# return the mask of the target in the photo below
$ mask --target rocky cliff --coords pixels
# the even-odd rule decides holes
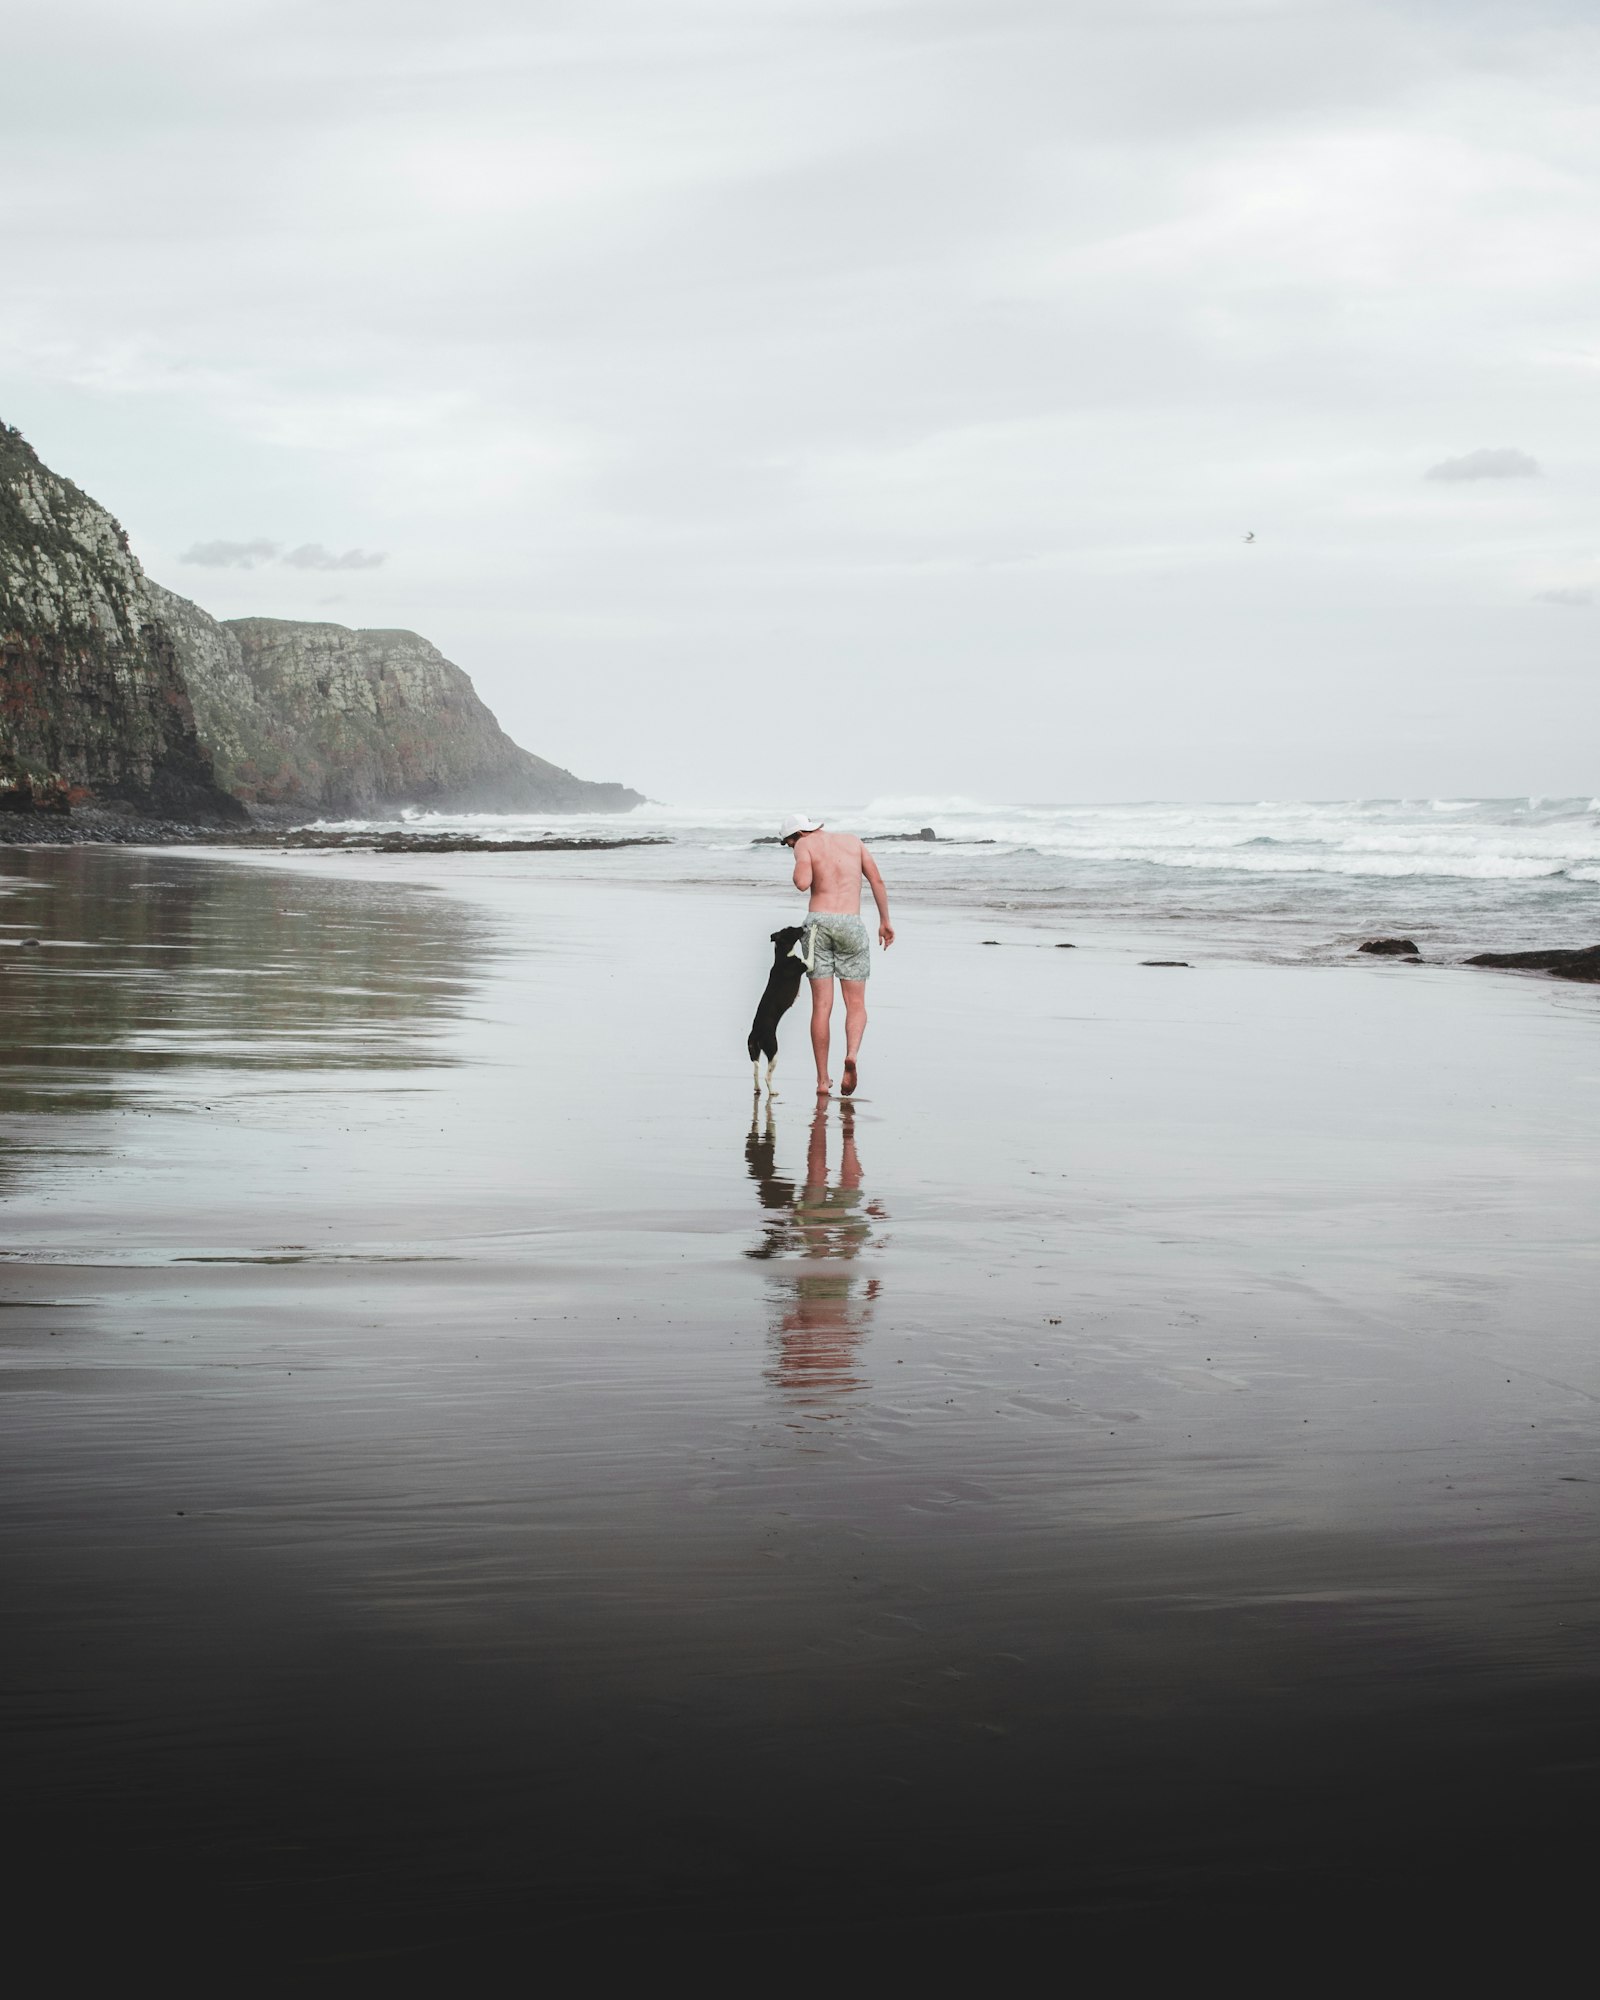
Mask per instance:
[[[58,811],[96,801],[190,823],[243,820],[245,803],[313,814],[369,814],[409,803],[469,811],[594,812],[627,810],[642,798],[619,784],[590,784],[522,749],[506,736],[463,672],[416,634],[257,618],[220,624],[198,607],[146,580],[119,525],[88,496],[44,466],[18,432],[0,424],[0,810]]]
[[[78,489],[45,467],[17,431],[0,424],[0,809],[55,809],[98,798],[193,823],[242,820],[245,813],[218,785],[200,741],[171,635],[156,614],[145,579],[116,520]]]
[[[203,741],[228,791],[251,804],[296,808],[308,813],[362,815],[404,804],[459,810],[566,812],[622,811],[642,800],[622,785],[587,782],[525,751],[505,735],[466,674],[415,633],[258,618],[218,622],[188,601],[152,585],[153,598],[174,636]]]

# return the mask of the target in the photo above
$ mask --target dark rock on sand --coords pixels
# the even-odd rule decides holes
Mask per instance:
[[[1550,949],[1503,953],[1481,953],[1467,959],[1466,964],[1496,969],[1542,971],[1559,978],[1589,983],[1600,983],[1600,944],[1586,948]]]
[[[1420,959],[1419,947],[1412,940],[1401,938],[1382,938],[1363,942],[1358,948],[1359,952],[1366,954],[1393,957],[1407,957]]]
[[[1185,961],[1161,960],[1153,960],[1151,961],[1141,961],[1141,965],[1152,967],[1175,967],[1189,969],[1189,962]]]

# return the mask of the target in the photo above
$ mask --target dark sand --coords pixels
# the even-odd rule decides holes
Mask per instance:
[[[1349,1950],[1366,1972],[1510,1950],[1529,1980],[1592,1900],[1600,1729],[1600,1499],[1594,1287],[1600,1000],[1580,990],[1428,966],[1143,968],[1169,939],[1078,939],[1076,952],[979,950],[997,922],[901,911],[902,942],[876,975],[860,1102],[814,1126],[800,1015],[786,1021],[778,1105],[752,1123],[743,1041],[784,900],[572,883],[566,857],[216,859],[82,849],[0,855],[0,994],[10,1059],[1,1097],[0,1423],[5,1427],[6,1772],[18,1908],[50,1913],[58,1965],[207,1966],[219,1985],[279,1960],[354,1982],[642,1962],[724,1984],[980,1965],[991,1982],[1176,1959],[1190,1974],[1301,1984]]]

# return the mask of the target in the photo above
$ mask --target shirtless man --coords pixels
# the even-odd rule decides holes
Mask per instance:
[[[868,939],[859,913],[863,875],[871,889],[879,916],[878,939],[885,950],[894,942],[886,889],[874,859],[859,838],[850,834],[825,831],[821,822],[799,814],[787,820],[779,838],[795,855],[793,879],[797,889],[809,895],[809,909],[801,948],[806,960],[812,995],[811,1038],[816,1062],[818,1096],[827,1096],[833,1087],[829,1069],[830,1023],[836,974],[843,986],[847,1045],[841,1093],[850,1098],[858,1088],[857,1057],[866,1025],[865,984],[870,972]]]

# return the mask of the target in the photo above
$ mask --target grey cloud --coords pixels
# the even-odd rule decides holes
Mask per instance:
[[[338,553],[328,550],[319,543],[303,545],[285,552],[281,559],[283,563],[297,568],[323,571],[358,570],[380,567],[386,560],[386,551],[368,552],[357,548]]]
[[[178,558],[181,563],[205,567],[253,569],[257,564],[271,560],[277,554],[277,544],[263,540],[243,542],[215,540],[195,544]]]
[[[280,551],[280,544],[262,539],[247,541],[216,540],[193,545],[177,559],[184,564],[207,567],[251,569],[275,561],[299,569],[321,571],[347,571],[377,568],[387,560],[386,552],[357,549],[334,552],[315,542]]]
[[[1537,461],[1528,454],[1516,448],[1480,448],[1460,457],[1445,460],[1431,467],[1425,475],[1430,480],[1455,482],[1540,476],[1541,469]]]
[[[1600,145],[1586,12],[1562,0],[900,0],[557,4],[510,0],[350,0],[319,10],[260,0],[196,31],[193,0],[35,8],[0,140],[0,253],[30,278],[0,295],[0,408],[159,549],[221,519],[405,537],[397,572],[363,549],[294,543],[206,573],[219,611],[289,616],[351,584],[375,620],[421,629],[469,668],[510,729],[575,769],[624,775],[651,793],[725,800],[744,782],[749,661],[782,683],[823,669],[857,721],[841,740],[817,703],[762,753],[774,788],[804,792],[818,755],[856,796],[933,788],[1021,797],[1579,789],[1600,716],[1589,619],[1536,620],[1542,678],[1509,659],[1488,605],[1534,604],[1540,575],[1584,575],[1600,461],[1591,333],[1600,305]],[[1389,730],[1345,695],[1349,659],[1366,658],[1386,717],[1450,716],[1450,726]],[[1256,664],[1266,647],[1297,658],[1316,727],[1286,710]],[[1438,482],[1523,478],[1446,505],[1415,492],[1444,436],[1469,456],[1434,468]],[[1561,439],[1560,477],[1466,440]],[[1241,562],[1233,536],[1254,523],[1272,560]]]
[[[1582,608],[1590,606],[1594,601],[1594,594],[1591,590],[1580,588],[1554,588],[1537,593],[1538,601],[1571,608]]]

